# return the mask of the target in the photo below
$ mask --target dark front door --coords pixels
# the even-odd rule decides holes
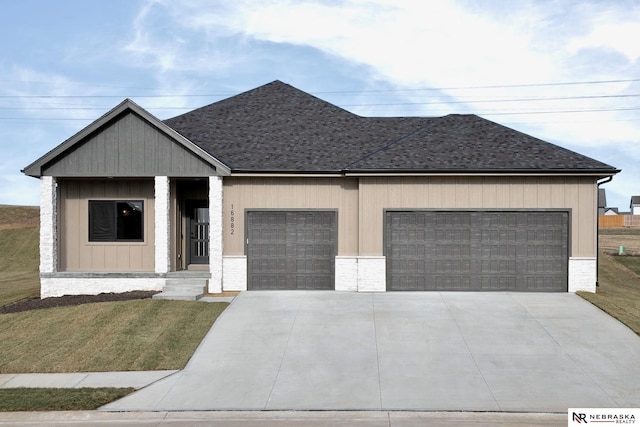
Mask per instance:
[[[187,211],[189,216],[188,221],[188,236],[189,240],[188,245],[188,264],[209,264],[209,210],[207,201],[187,201]]]

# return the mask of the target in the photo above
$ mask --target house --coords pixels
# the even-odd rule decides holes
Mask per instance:
[[[606,207],[602,215],[607,216],[615,216],[620,215],[618,208],[614,207]]]
[[[348,291],[454,290],[459,291],[596,291],[598,185],[620,171],[616,168],[474,115],[453,114],[442,117],[361,117],[279,81],[273,82],[162,122],[128,99],[24,169],[24,174],[41,179],[41,297],[136,290],[159,290],[181,273],[199,271],[208,278],[208,290],[322,289]]]
[[[606,209],[607,211],[606,191],[605,189],[599,188],[598,191],[598,215],[605,215]]]
[[[640,196],[633,196],[631,197],[630,206],[630,214],[633,215],[640,215]]]

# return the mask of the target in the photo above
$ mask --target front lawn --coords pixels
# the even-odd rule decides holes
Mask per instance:
[[[182,369],[212,325],[228,304],[220,303],[174,301],[161,301],[146,299],[118,302],[91,303],[74,306],[35,310],[18,313],[0,315],[0,373],[37,373]]]

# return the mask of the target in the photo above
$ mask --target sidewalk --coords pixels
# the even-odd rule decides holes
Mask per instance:
[[[38,388],[82,388],[86,387],[91,388],[107,387],[126,388],[131,387],[136,389],[140,389],[152,384],[179,371],[176,370],[163,370],[161,371],[137,371],[115,372],[56,373],[11,374],[0,374],[0,388],[19,388],[23,387]]]

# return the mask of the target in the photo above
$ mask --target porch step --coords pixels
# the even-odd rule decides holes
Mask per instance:
[[[166,284],[161,293],[153,295],[152,299],[163,300],[175,300],[196,301],[203,297],[206,292],[207,283],[207,279],[201,278],[173,278],[167,280]]]

